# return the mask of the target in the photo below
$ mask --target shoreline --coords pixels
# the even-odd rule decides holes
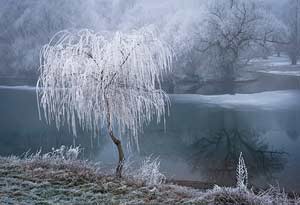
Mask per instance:
[[[162,184],[147,184],[147,179],[136,178],[134,170],[126,171],[122,179],[117,179],[108,172],[102,170],[94,164],[85,161],[53,155],[53,153],[42,155],[38,153],[22,159],[17,157],[0,157],[0,203],[5,204],[94,204],[102,203],[109,204],[217,204],[296,204],[300,203],[299,197],[292,197],[275,187],[265,190],[252,190],[245,187],[222,187],[215,185],[211,189],[211,184],[203,183],[196,183],[199,185],[208,186],[203,190],[197,189],[181,185],[191,185],[192,181],[176,181],[180,185],[172,184],[169,180]]]

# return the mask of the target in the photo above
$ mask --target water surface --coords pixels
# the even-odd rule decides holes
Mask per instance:
[[[239,153],[243,152],[250,176],[250,182],[258,186],[262,186],[279,183],[282,187],[292,191],[300,192],[300,148],[299,136],[300,132],[300,90],[287,90],[250,94],[209,96],[195,95],[171,95],[172,105],[170,115],[167,119],[165,130],[162,124],[153,123],[145,128],[145,132],[140,138],[141,151],[138,155],[142,157],[152,154],[160,157],[162,170],[169,177],[174,179],[203,181],[221,184],[234,184],[235,170]],[[41,148],[46,152],[61,145],[71,145],[75,143],[84,148],[84,157],[99,161],[114,163],[117,157],[116,150],[105,133],[97,139],[91,139],[88,134],[80,133],[76,140],[65,128],[59,131],[39,120],[37,108],[35,89],[29,87],[0,87],[0,155],[4,156],[13,155],[20,155],[29,150],[34,152]]]

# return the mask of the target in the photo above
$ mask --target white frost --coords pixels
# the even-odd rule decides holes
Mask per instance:
[[[237,188],[244,189],[246,189],[248,185],[248,174],[247,170],[242,154],[242,152],[241,151],[239,158],[239,160],[236,172],[237,184]]]
[[[164,74],[170,71],[172,58],[172,53],[166,44],[156,37],[158,32],[150,26],[128,33],[117,32],[114,34],[96,33],[90,30],[82,30],[76,33],[65,31],[59,33],[41,50],[40,75],[37,85],[39,103],[49,124],[53,119],[58,129],[63,125],[67,125],[73,134],[77,136],[78,124],[83,130],[91,132],[93,136],[98,135],[102,127],[107,126],[108,120],[112,122],[114,130],[122,134],[129,130],[131,138],[138,144],[138,135],[145,123],[149,123],[155,116],[158,122],[167,112],[165,104],[169,102],[168,96],[160,89],[160,82]]]

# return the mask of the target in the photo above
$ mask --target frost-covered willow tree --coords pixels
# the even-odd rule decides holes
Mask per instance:
[[[158,123],[164,117],[169,105],[169,98],[161,89],[160,83],[163,76],[171,70],[172,53],[168,46],[157,37],[155,29],[147,27],[139,30],[126,33],[117,32],[112,35],[102,34],[89,30],[84,30],[74,33],[64,31],[59,33],[41,50],[40,69],[40,75],[37,85],[38,98],[40,107],[43,111],[47,123],[54,121],[58,129],[63,125],[68,126],[73,134],[77,135],[78,127],[90,132],[94,136],[99,135],[102,128],[107,128],[109,136],[117,147],[119,156],[119,160],[116,172],[117,177],[121,177],[124,160],[124,155],[121,143],[121,138],[116,137],[116,133],[129,133],[132,140],[138,145],[138,134],[143,128],[144,124],[149,123],[155,117]]]

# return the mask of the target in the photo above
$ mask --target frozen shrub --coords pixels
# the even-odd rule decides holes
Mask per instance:
[[[51,152],[41,155],[40,151],[35,155],[40,156],[45,159],[48,158],[64,160],[76,160],[81,151],[80,147],[72,147],[74,146],[67,147],[63,145],[58,149],[52,148],[52,152]]]
[[[70,160],[74,160],[78,158],[80,151],[80,147],[73,147],[71,146],[66,152],[66,159]]]
[[[160,172],[160,163],[159,158],[154,158],[154,159],[150,156],[149,156],[142,162],[141,166],[130,174],[132,178],[138,182],[141,182],[148,186],[151,186],[163,184],[166,180],[166,179],[165,175]]]

